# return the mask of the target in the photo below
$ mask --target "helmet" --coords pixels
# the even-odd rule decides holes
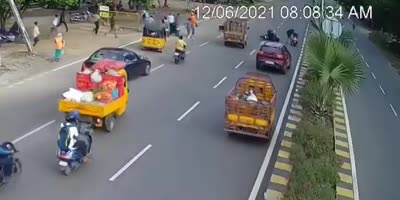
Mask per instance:
[[[77,122],[78,118],[79,120],[79,112],[75,110],[73,110],[68,113],[67,114],[65,120],[68,122],[74,123]]]

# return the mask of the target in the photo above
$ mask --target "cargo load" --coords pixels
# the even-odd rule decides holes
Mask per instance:
[[[235,87],[230,91],[226,97],[225,104],[225,131],[229,133],[235,133],[247,135],[264,138],[269,138],[275,120],[276,98],[276,91],[272,82],[271,78],[266,75],[254,72],[248,72],[246,75],[238,80]]]

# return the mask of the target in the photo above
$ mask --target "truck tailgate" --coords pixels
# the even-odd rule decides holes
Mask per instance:
[[[244,35],[243,33],[231,32],[225,32],[224,35],[224,39],[226,40],[239,41],[243,41],[244,39]]]
[[[107,104],[98,102],[91,103],[77,102],[69,101],[64,99],[60,99],[58,103],[58,110],[61,112],[68,112],[72,110],[76,110],[82,115],[97,117],[101,118],[106,116],[118,110],[122,105],[122,100],[123,99],[119,98]]]

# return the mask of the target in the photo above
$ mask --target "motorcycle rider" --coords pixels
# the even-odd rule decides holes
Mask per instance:
[[[4,177],[0,177],[1,178],[10,177],[12,173],[12,167],[14,163],[13,162],[13,158],[12,156],[15,151],[15,149],[14,145],[10,142],[5,142],[1,145],[0,146],[0,172],[3,171],[3,173]]]
[[[286,43],[288,43],[290,41],[291,42],[293,38],[293,33],[294,35],[295,31],[294,29],[290,29],[286,32],[287,34],[287,39]]]
[[[91,146],[92,142],[92,140],[91,136],[87,132],[81,133],[79,131],[81,127],[79,123],[79,113],[75,110],[73,110],[68,113],[67,114],[65,119],[66,121],[65,123],[61,123],[61,129],[59,134],[58,145],[61,150],[65,151],[72,150],[76,150],[80,153],[82,157],[86,157],[87,154],[90,153]]]
[[[183,56],[185,56],[185,52],[187,45],[185,41],[183,40],[183,36],[179,36],[179,39],[177,41],[175,51],[176,52]]]

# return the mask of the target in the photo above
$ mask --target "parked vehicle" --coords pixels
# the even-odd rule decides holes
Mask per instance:
[[[234,133],[246,135],[268,139],[275,122],[276,100],[276,91],[271,79],[269,76],[255,72],[248,72],[246,75],[238,80],[235,86],[228,94],[225,101],[225,126],[224,130],[229,133]],[[251,95],[253,95],[253,99],[250,99]]]
[[[86,10],[86,11],[74,13],[70,13],[70,23],[87,22],[93,17],[93,15],[90,11]]]
[[[290,70],[291,62],[292,58],[290,53],[286,46],[283,44],[275,42],[265,42],[261,44],[261,45],[256,57],[256,68],[259,70],[264,69],[268,67],[278,69],[282,71],[285,75],[287,72],[289,68]]]
[[[127,73],[128,80],[138,75],[148,76],[151,71],[151,61],[147,57],[137,54],[133,51],[127,49],[121,48],[101,48],[93,53],[88,59],[84,61],[81,70],[82,71],[87,68],[91,68],[95,64],[103,59],[110,59],[116,61],[121,61],[126,63],[124,68]]]

